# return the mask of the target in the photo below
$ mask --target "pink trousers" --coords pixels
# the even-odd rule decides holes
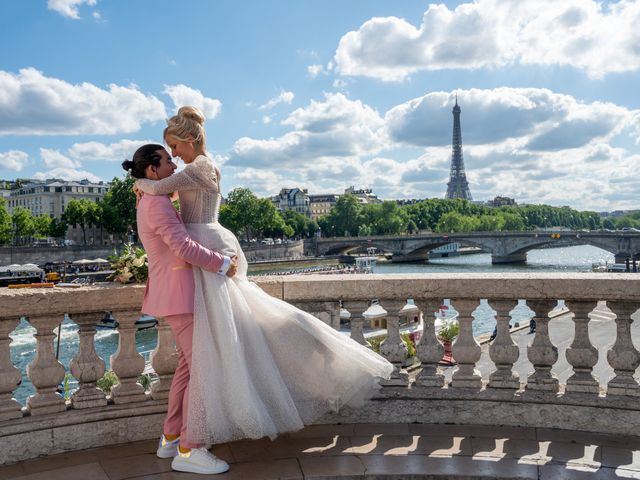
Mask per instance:
[[[173,378],[169,395],[167,416],[165,420],[163,433],[167,435],[180,435],[180,445],[184,448],[198,448],[202,445],[189,442],[186,429],[189,398],[189,386],[192,352],[193,322],[193,315],[189,313],[164,317],[173,332],[179,356],[178,365]]]

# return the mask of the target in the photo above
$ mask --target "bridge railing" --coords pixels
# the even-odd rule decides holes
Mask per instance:
[[[260,278],[255,281],[270,294],[301,307],[337,329],[340,324],[340,302],[351,314],[351,338],[366,344],[364,312],[375,298],[387,312],[387,337],[380,347],[381,354],[394,364],[396,370],[379,395],[359,410],[327,415],[318,423],[383,422],[457,423],[546,427],[635,435],[640,411],[637,371],[640,361],[638,328],[632,330],[633,316],[640,306],[640,276],[632,274],[411,274],[403,275],[325,275]],[[74,289],[2,290],[0,296],[0,436],[11,447],[0,452],[0,464],[62,451],[154,438],[161,430],[169,388],[176,361],[170,328],[162,320],[157,329],[157,345],[150,359],[158,377],[147,392],[138,381],[146,365],[136,346],[136,325],[144,287],[107,284]],[[105,371],[105,360],[96,353],[96,325],[108,309],[119,322],[118,347],[109,361],[119,381],[108,394],[96,386]],[[459,313],[460,333],[452,348],[457,366],[447,373],[439,364],[444,348],[436,336],[433,315],[446,297]],[[473,314],[482,298],[497,312],[497,336],[487,352],[493,370],[483,376],[478,369],[483,350],[472,334]],[[35,328],[36,353],[24,377],[11,358],[11,334],[23,316]],[[398,327],[408,299],[412,299],[424,317],[424,334],[415,349],[419,364],[407,365],[408,350]],[[509,314],[520,298],[533,310],[538,329],[527,347],[518,347],[508,327]],[[78,350],[67,366],[56,359],[54,352],[54,331],[66,312],[78,326]],[[616,318],[609,348],[597,350],[589,335],[592,309],[603,299]],[[554,321],[571,322],[571,338],[554,345],[549,334],[549,313],[561,298],[574,317]],[[593,374],[594,366],[603,356],[613,373],[611,379],[603,386]],[[66,401],[58,392],[67,368],[79,384]],[[20,382],[28,379],[36,391],[23,404],[12,398]],[[562,385],[552,368],[564,356],[571,368],[571,376]],[[513,365],[526,359],[532,372],[520,377]]]

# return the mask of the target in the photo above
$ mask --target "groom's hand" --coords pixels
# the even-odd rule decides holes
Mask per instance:
[[[226,276],[230,278],[234,276],[236,274],[238,257],[237,256],[233,256],[232,258],[231,256],[231,262],[229,267],[226,273]]]

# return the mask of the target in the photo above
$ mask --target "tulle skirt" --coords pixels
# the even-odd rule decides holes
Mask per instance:
[[[192,238],[207,247],[228,255],[239,255],[238,272],[232,279],[194,267],[195,287],[194,330],[187,428],[190,441],[197,443],[220,443],[246,438],[275,437],[280,434],[300,429],[329,411],[338,411],[343,405],[358,406],[378,391],[380,378],[390,378],[393,367],[386,359],[335,330],[317,318],[289,304],[267,294],[246,278],[247,262],[235,235],[218,223],[206,224],[186,224]]]

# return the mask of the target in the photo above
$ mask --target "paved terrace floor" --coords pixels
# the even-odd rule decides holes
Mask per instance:
[[[640,478],[640,439],[554,430],[493,427],[403,424],[364,424],[360,425],[312,426],[294,434],[285,435],[272,442],[268,439],[235,442],[214,447],[213,452],[231,464],[230,472],[214,477],[221,480],[316,479],[375,479],[382,480],[442,478],[487,479],[499,478],[518,479],[595,479]],[[117,446],[93,449],[43,458],[0,467],[0,479],[41,480],[154,480],[215,478],[199,475],[171,472],[170,461],[155,457],[156,441],[146,441]]]

